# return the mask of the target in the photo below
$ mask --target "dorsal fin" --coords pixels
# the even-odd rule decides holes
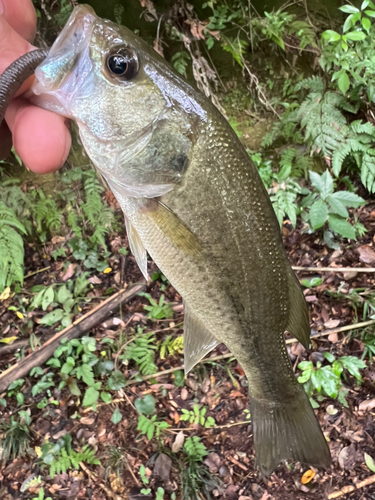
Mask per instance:
[[[287,329],[289,333],[295,337],[307,350],[310,342],[310,328],[308,311],[306,302],[299,283],[291,267],[288,273],[288,286],[289,292],[290,310]]]
[[[184,300],[184,352],[185,374],[187,374],[197,363],[220,343],[216,338],[206,327],[203,323],[192,311],[188,304]]]

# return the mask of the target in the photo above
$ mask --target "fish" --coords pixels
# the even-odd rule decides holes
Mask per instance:
[[[218,344],[224,343],[239,362],[247,377],[255,458],[261,474],[268,476],[282,461],[293,460],[315,467],[329,467],[331,461],[329,448],[304,389],[294,375],[285,342],[285,331],[295,336],[305,348],[309,347],[310,328],[307,306],[298,281],[292,270],[283,247],[279,226],[272,205],[255,166],[230,125],[212,103],[189,83],[139,37],[125,27],[97,17],[93,9],[85,4],[74,9],[67,23],[51,48],[47,58],[36,69],[32,100],[39,105],[74,120],[78,125],[81,141],[92,162],[108,183],[124,213],[130,248],[143,274],[147,278],[147,252],[182,297],[184,304],[184,353],[186,374]]]

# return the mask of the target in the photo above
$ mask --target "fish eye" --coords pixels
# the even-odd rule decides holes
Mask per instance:
[[[115,78],[119,80],[127,81],[131,80],[138,74],[139,68],[139,61],[137,55],[133,50],[128,47],[114,47],[111,51],[106,58],[106,68],[110,75],[110,76]]]

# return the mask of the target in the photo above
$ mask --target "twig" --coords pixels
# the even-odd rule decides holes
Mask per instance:
[[[373,273],[375,272],[375,268],[366,268],[360,267],[356,268],[346,267],[308,267],[296,266],[292,266],[293,271],[299,271],[318,272],[316,273],[323,272],[360,272]]]
[[[50,269],[51,267],[52,266],[47,266],[47,267],[40,269],[30,273],[24,277],[24,280],[32,276],[45,271]]]
[[[221,429],[228,428],[240,425],[246,425],[244,424],[250,425],[252,421],[248,420],[244,421],[232,423],[221,425],[216,425],[209,428],[214,430],[217,429]],[[193,427],[189,428],[168,428],[164,430],[167,432],[181,432],[179,431],[185,432],[189,432],[196,431],[196,428]]]
[[[123,302],[127,302],[145,288],[144,283],[131,286],[125,290],[121,290],[103,302],[81,317],[68,327],[57,333],[40,347],[25,358],[12,366],[0,374],[0,394],[6,389],[10,383],[26,375],[33,367],[42,365],[49,359],[60,344],[61,340],[65,338],[69,340],[80,337],[86,332],[99,324],[112,314],[114,310],[120,306]]]
[[[310,339],[314,339],[329,335],[332,333],[338,333],[346,331],[355,329],[362,328],[375,324],[375,320],[369,320],[369,321],[353,324],[347,325],[339,328],[331,329],[311,335]],[[176,367],[166,370],[158,372],[154,374],[142,377],[142,381],[148,380],[172,373],[176,371],[184,369],[184,364]],[[234,357],[231,352],[225,354],[213,357],[205,358],[198,362],[200,363],[205,363],[229,358]],[[294,338],[286,339],[286,344],[290,344],[298,342],[298,340]],[[126,385],[132,385],[138,383],[138,380],[130,380]]]
[[[375,475],[373,475],[368,477],[364,480],[353,485],[343,487],[342,489],[336,492],[334,492],[328,495],[329,500],[333,499],[338,498],[352,492],[374,483],[375,483]]]

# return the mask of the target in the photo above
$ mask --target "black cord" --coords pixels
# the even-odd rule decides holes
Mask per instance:
[[[11,100],[22,85],[34,72],[36,68],[48,55],[48,50],[38,49],[23,55],[12,63],[0,76],[0,126],[1,124],[6,110]]]

